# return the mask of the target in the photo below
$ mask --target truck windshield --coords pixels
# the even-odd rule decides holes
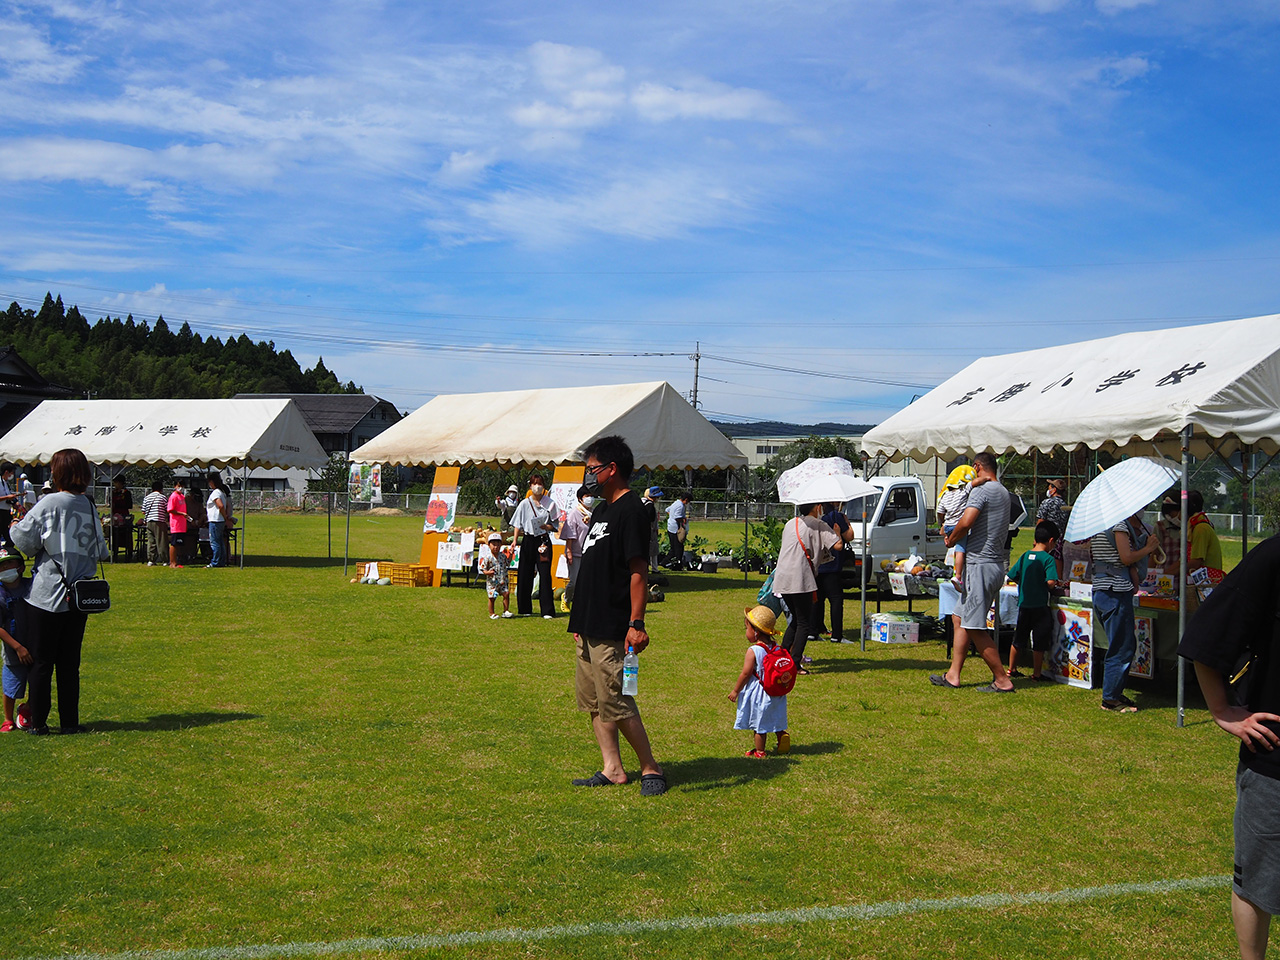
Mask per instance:
[[[863,498],[858,498],[848,501],[844,504],[843,511],[850,521],[857,523],[861,522],[865,503],[866,515],[869,522],[873,518],[881,493],[875,493]]]

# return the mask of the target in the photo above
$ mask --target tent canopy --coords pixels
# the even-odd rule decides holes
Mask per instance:
[[[24,464],[47,463],[55,451],[72,446],[83,451],[90,462],[176,466],[322,468],[329,460],[291,399],[237,399],[139,400],[45,401],[0,440],[0,457]]]
[[[1280,314],[1225,322],[1127,334],[1061,346],[980,359],[864,435],[863,448],[868,454],[921,459],[935,455],[947,459],[985,450],[997,454],[1085,446],[1136,455],[1178,455],[1183,427],[1193,426],[1192,455],[1205,457],[1215,450],[1227,456],[1247,443],[1270,455],[1280,449]]]
[[[665,381],[645,383],[468,394],[440,395],[350,454],[352,462],[423,466],[483,463],[502,465],[575,463],[583,460],[582,450],[598,437],[617,434],[625,438],[633,451],[637,468],[722,468],[744,466],[747,458]]]

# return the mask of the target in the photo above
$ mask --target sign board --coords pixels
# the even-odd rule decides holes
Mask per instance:
[[[382,497],[380,476],[381,464],[349,464],[348,492],[349,498],[356,502],[365,502],[382,503]]]
[[[1056,610],[1056,623],[1053,643],[1044,663],[1044,672],[1058,682],[1086,689],[1092,688],[1092,610],[1060,606]]]
[[[437,549],[437,559],[436,568],[440,570],[461,571],[463,567],[462,543],[446,540],[439,543]]]
[[[908,591],[906,581],[906,574],[891,572],[888,576],[892,592],[895,596],[908,597]]]
[[[461,534],[460,540],[461,554],[461,561],[464,569],[469,569],[474,562],[475,552],[475,531],[469,531]]]
[[[423,532],[447,532],[453,525],[456,518],[458,495],[457,491],[449,493],[433,492],[428,502],[424,524]]]
[[[1129,671],[1129,676],[1140,678],[1150,679],[1154,677],[1155,668],[1154,647],[1154,623],[1153,618],[1144,616],[1135,616],[1136,649]]]

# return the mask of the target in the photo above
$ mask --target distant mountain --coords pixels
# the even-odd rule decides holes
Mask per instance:
[[[710,420],[726,437],[772,437],[841,436],[846,437],[859,436],[870,430],[875,425],[824,422],[815,424],[800,424],[772,421],[762,421],[743,423],[730,423]]]

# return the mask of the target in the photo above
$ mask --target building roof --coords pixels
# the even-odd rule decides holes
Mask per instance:
[[[237,399],[292,399],[309,427],[315,434],[345,434],[355,427],[364,417],[380,403],[390,403],[376,396],[364,394],[237,394]],[[394,420],[400,420],[399,410],[395,410]]]
[[[37,400],[43,398],[61,399],[76,396],[75,391],[69,388],[51,383],[20,357],[15,348],[11,345],[0,350],[0,392],[11,397],[20,396]]]

